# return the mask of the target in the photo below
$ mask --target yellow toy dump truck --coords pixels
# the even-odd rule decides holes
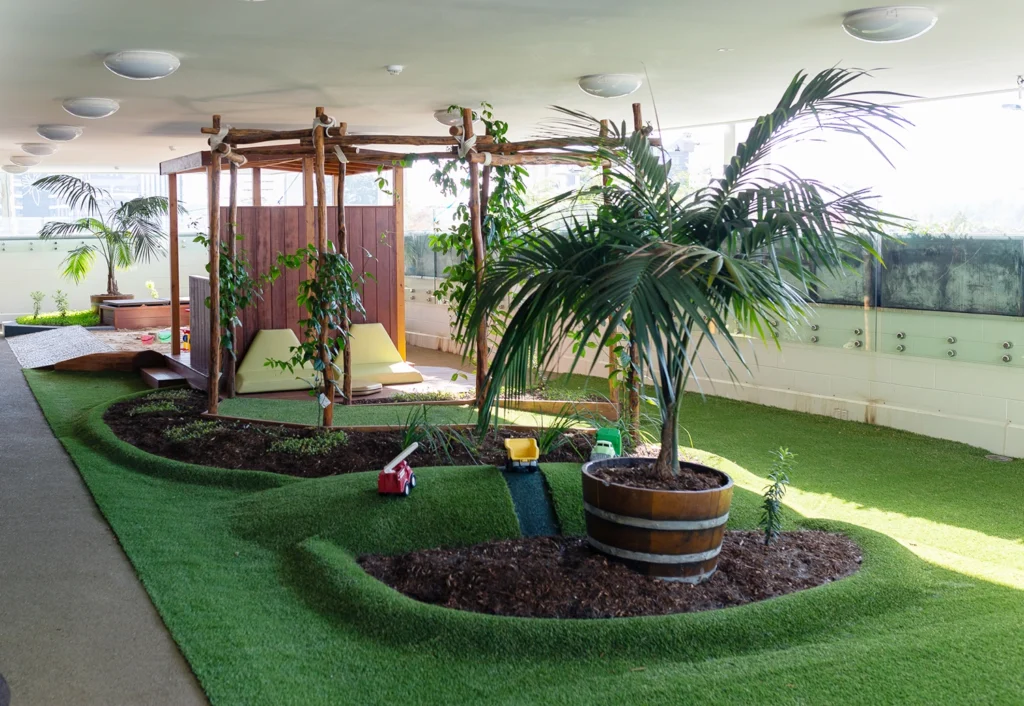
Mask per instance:
[[[518,438],[514,439],[506,439],[504,443],[507,451],[506,472],[534,472],[538,470],[539,449],[536,438]]]

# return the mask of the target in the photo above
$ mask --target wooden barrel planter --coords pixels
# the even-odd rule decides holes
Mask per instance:
[[[695,464],[682,464],[721,475],[726,482],[718,488],[693,491],[650,490],[611,483],[594,477],[591,472],[603,468],[646,465],[653,459],[615,458],[584,464],[583,469],[583,497],[588,540],[593,548],[624,563],[644,574],[681,582],[698,583],[711,577],[717,568],[733,490],[733,481],[726,473]]]

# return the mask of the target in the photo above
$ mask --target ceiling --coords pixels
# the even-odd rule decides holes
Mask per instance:
[[[475,105],[486,99],[520,137],[536,133],[554,103],[623,121],[634,99],[645,103],[645,119],[654,120],[650,88],[664,128],[750,118],[769,109],[797,69],[818,70],[832,65],[889,68],[862,86],[934,97],[1011,88],[1024,66],[1019,50],[1024,4],[993,0],[946,0],[935,6],[940,18],[934,30],[919,39],[895,45],[872,45],[846,37],[839,25],[844,12],[864,6],[848,0],[649,0],[629,3],[622,0],[281,0],[246,2],[237,0],[14,0],[0,4],[0,161],[17,152],[16,142],[38,141],[33,126],[51,121],[85,125],[84,135],[44,162],[44,168],[83,166],[155,171],[158,162],[204,147],[198,131],[217,112],[234,127],[300,127],[311,124],[314,106],[323,105],[355,133],[443,134],[431,113],[452,103]],[[183,62],[177,74],[158,81],[128,81],[105,70],[102,56],[121,49],[160,49],[177,53]],[[632,97],[607,100],[586,96],[575,85],[578,75],[603,72],[643,72],[645,66],[651,82]],[[119,98],[123,106],[114,116],[93,122],[65,115],[60,101],[77,95]],[[396,78],[385,73],[386,64],[405,64],[405,71]]]

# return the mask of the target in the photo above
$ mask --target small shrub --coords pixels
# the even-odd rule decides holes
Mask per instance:
[[[174,443],[183,443],[200,439],[212,434],[218,429],[218,423],[214,421],[208,421],[196,420],[183,425],[169,428],[163,432],[166,439]]]
[[[782,511],[782,500],[786,492],[786,488],[789,484],[789,473],[792,469],[795,455],[786,448],[781,447],[772,453],[776,458],[768,475],[769,484],[765,489],[762,504],[763,511],[759,526],[764,533],[766,547],[776,541],[781,533],[783,520]]]
[[[446,391],[429,391],[427,392],[400,392],[393,395],[388,400],[392,402],[416,402],[445,401],[465,399],[471,399],[471,397],[465,393],[458,394]]]
[[[542,424],[537,440],[540,455],[544,456],[571,442],[568,434],[573,428],[577,421],[569,405],[565,405],[560,412],[550,424]]]
[[[33,303],[33,314],[32,316],[33,320],[38,318],[40,314],[42,302],[45,300],[45,293],[38,291],[34,291],[30,293]]]
[[[16,318],[18,323],[23,324],[46,326],[70,326],[74,325],[89,326],[97,326],[100,322],[100,314],[88,309],[79,311],[51,312],[40,313],[38,316],[28,315]]]
[[[129,416],[133,417],[142,414],[146,414],[168,412],[176,412],[180,411],[177,405],[171,401],[157,401],[139,405],[129,410]]]
[[[153,299],[159,299],[159,294],[157,290],[153,281],[145,281],[145,286]]]
[[[69,306],[69,300],[68,295],[61,290],[58,290],[53,296],[54,303],[61,319],[66,319],[68,314]]]
[[[339,446],[345,445],[348,441],[347,434],[341,430],[321,432],[309,437],[293,437],[280,439],[272,443],[269,448],[270,452],[308,456],[324,456]]]
[[[409,412],[406,417],[402,434],[402,443],[403,449],[414,443],[418,443],[422,449],[430,453],[440,454],[451,461],[451,443],[454,439],[450,437],[450,433],[442,429],[437,425],[429,421],[426,405],[420,405]]]
[[[146,400],[157,400],[184,401],[189,399],[193,396],[193,392],[187,388],[172,388],[157,391],[150,394],[145,397]]]

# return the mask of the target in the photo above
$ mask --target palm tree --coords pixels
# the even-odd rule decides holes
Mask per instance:
[[[94,240],[85,243],[71,250],[64,262],[64,276],[78,283],[90,272],[98,254],[103,260],[107,269],[107,295],[119,295],[115,273],[117,268],[127,268],[138,262],[148,263],[153,257],[165,253],[164,240],[166,236],[161,229],[161,220],[169,211],[168,199],[160,196],[140,197],[124,202],[116,202],[110,193],[79,178],[67,175],[51,175],[35,181],[33,186],[62,199],[72,212],[85,213],[84,217],[68,222],[52,221],[45,224],[38,235],[42,239],[93,236]]]
[[[632,334],[639,353],[634,365],[653,382],[661,419],[661,451],[653,467],[663,477],[679,473],[679,419],[685,386],[699,364],[702,343],[724,359],[728,351],[743,360],[732,325],[747,334],[778,342],[773,320],[784,326],[807,316],[810,286],[819,281],[816,272],[839,273],[866,252],[877,259],[877,243],[899,219],[873,207],[868,189],[846,193],[769,161],[773,150],[787,143],[835,132],[859,136],[884,156],[878,143],[892,138],[887,129],[910,125],[892,106],[876,103],[871,98],[895,94],[848,92],[848,86],[865,72],[832,68],[811,77],[798,73],[774,110],[758,119],[719,179],[684,197],[643,129],[627,135],[625,125],[612,132],[618,146],[598,149],[597,157],[611,164],[605,180],[553,199],[532,214],[522,248],[486,266],[477,306],[469,296],[459,304],[456,326],[472,332],[482,317],[508,297],[512,314],[483,385],[487,393],[479,424],[486,426],[501,390],[514,397],[529,387],[533,370],[550,368],[569,333],[578,334],[575,366],[591,341],[603,349],[621,334]],[[562,109],[567,121],[599,133],[599,121],[582,114]]]

